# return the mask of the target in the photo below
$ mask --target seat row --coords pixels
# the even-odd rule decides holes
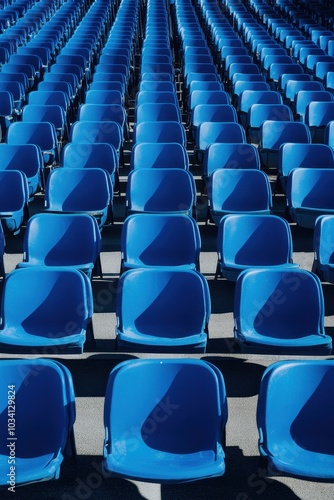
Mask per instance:
[[[200,237],[197,224],[191,217],[184,215],[145,215],[130,215],[123,225],[121,241],[121,276],[117,284],[116,315],[116,346],[119,351],[180,352],[205,352],[208,343],[211,308],[209,284],[200,271]],[[87,336],[94,340],[92,325],[93,309],[92,290],[90,280],[95,275],[102,276],[100,257],[101,237],[96,219],[86,214],[37,214],[29,219],[24,241],[23,261],[5,277],[1,318],[0,342],[2,351],[19,352],[53,349],[57,352],[82,352]],[[301,269],[292,261],[292,241],[289,226],[284,220],[276,216],[228,215],[221,220],[217,240],[218,260],[216,274],[237,282],[234,302],[235,337],[241,349],[250,352],[314,354],[327,354],[331,352],[332,340],[325,334],[323,294],[319,278],[312,273]],[[333,281],[331,229],[334,217],[324,216],[317,220],[314,241],[315,258],[312,270],[324,280]],[[284,296],[284,301],[273,298]],[[310,304],[305,310],[306,300]]]
[[[112,478],[121,477],[150,482],[175,483],[222,476],[230,470],[225,455],[228,445],[226,427],[228,419],[228,401],[223,374],[211,363],[202,359],[161,359],[129,360],[120,363],[110,372],[104,398],[104,415],[103,468]],[[75,421],[75,394],[71,373],[62,363],[39,358],[32,360],[1,360],[0,365],[1,378],[6,388],[5,394],[1,400],[1,412],[6,418],[1,419],[1,446],[0,485],[14,491],[16,486],[59,478],[66,457],[76,455],[73,426]],[[259,390],[256,418],[259,440],[259,455],[266,465],[265,473],[287,475],[314,480],[333,480],[333,443],[328,438],[334,414],[332,398],[328,397],[333,383],[334,370],[332,361],[278,361],[267,368],[262,377]],[[287,389],[290,395],[289,405],[285,404]],[[46,398],[49,404],[40,405],[40,401]]]

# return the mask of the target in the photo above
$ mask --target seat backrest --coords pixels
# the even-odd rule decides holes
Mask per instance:
[[[271,90],[245,90],[239,95],[238,106],[240,112],[247,113],[250,107],[254,104],[282,104],[282,98],[279,92]]]
[[[300,90],[295,96],[295,108],[296,112],[300,117],[303,122],[305,118],[306,109],[308,104],[313,101],[324,102],[328,102],[333,101],[333,95],[328,91],[324,91]]]
[[[66,123],[66,117],[64,108],[58,105],[54,104],[53,105],[47,104],[27,104],[22,111],[22,122],[26,123],[47,122],[52,123],[56,129],[60,129],[64,127]]]
[[[87,214],[63,214],[42,213],[32,216],[28,221],[24,237],[23,248],[23,260],[33,265],[52,266],[77,266],[81,264],[94,264],[99,254],[101,243],[101,236],[95,219]]]
[[[133,324],[141,332],[146,335],[177,338],[190,336],[198,332],[203,332],[210,313],[210,307],[206,282],[200,274],[190,269],[183,270],[174,268],[170,269],[164,269],[152,267],[130,270],[122,274],[119,280],[116,307],[116,314],[120,331],[125,331],[133,328]],[[137,290],[145,290],[145,294],[134,293]],[[181,318],[187,318],[187,321],[181,321]]]
[[[215,170],[221,168],[239,168],[246,169],[244,168],[259,169],[260,167],[260,159],[258,151],[256,147],[250,144],[244,143],[213,143],[208,146],[204,153],[203,162],[203,170],[204,176],[209,176]]]
[[[237,115],[235,109],[232,105],[228,104],[197,104],[192,110],[190,121],[194,127],[198,127],[201,123],[206,122],[237,122]]]
[[[120,126],[117,122],[111,121],[106,121],[102,122],[96,121],[77,121],[72,124],[70,131],[70,142],[89,143],[108,143],[115,147],[118,152],[121,146],[123,134]]]
[[[326,211],[326,209],[333,210],[334,208],[334,202],[332,192],[334,181],[334,171],[331,167],[326,169],[320,168],[296,168],[291,171],[288,177],[286,194],[287,198],[288,206],[296,208],[315,208]]]
[[[87,298],[87,285],[83,274],[77,270],[60,268],[54,269],[37,267],[14,270],[6,276],[4,288],[3,313],[3,320],[4,328],[15,328],[15,325],[22,326],[27,335],[43,335],[53,339],[62,338],[74,334],[80,334],[85,326],[88,317]],[[13,300],[16,305],[17,311],[13,307]],[[74,326],[69,329],[68,325]]]
[[[319,478],[333,478],[329,466],[323,467],[321,455],[333,455],[332,443],[326,437],[331,428],[331,424],[334,414],[334,406],[333,399],[329,396],[334,378],[334,370],[333,363],[329,360],[309,359],[307,360],[287,360],[274,363],[269,366],[262,376],[257,407],[257,424],[260,438],[259,445],[260,453],[276,458],[281,462],[283,454],[293,457],[293,450],[300,448],[307,450],[312,457],[319,457],[318,465],[310,467],[309,459],[305,462],[301,456],[298,462],[298,472],[305,476]],[[290,404],[286,405],[287,390],[289,392]],[[291,470],[295,469],[295,462],[291,460]],[[280,411],[287,405],[286,411]],[[282,448],[284,442],[284,452]]]
[[[311,101],[306,107],[305,118],[305,123],[312,127],[325,127],[329,122],[334,120],[334,101],[328,102],[315,101]]]
[[[70,103],[69,95],[67,91],[66,92],[58,90],[52,89],[54,90],[41,90],[33,91],[28,94],[28,105],[57,105],[62,107],[66,113],[67,109],[68,110]],[[64,83],[68,90],[68,88],[65,82]]]
[[[246,142],[246,138],[244,129],[239,123],[231,122],[201,122],[197,128],[196,135],[196,145],[198,149],[203,151],[211,144],[215,142],[238,143]]]
[[[40,148],[34,144],[22,144],[18,145],[0,144],[0,170],[20,170],[24,172],[28,178],[37,175],[41,170],[43,166],[43,160]]]
[[[267,175],[263,171],[255,169],[218,169],[211,174],[208,186],[208,198],[210,206],[213,211],[235,212],[270,211],[272,202],[271,197],[271,191]]]
[[[136,119],[137,123],[145,121],[181,121],[181,117],[180,110],[178,106],[172,103],[162,103],[156,102],[152,103],[146,102],[137,106],[136,111]]]
[[[39,146],[42,151],[51,151],[57,147],[57,137],[55,128],[53,124],[49,122],[15,122],[10,125],[7,132],[7,143],[15,145],[26,144],[34,144]]]
[[[287,143],[283,143],[279,149],[278,162],[278,172],[287,177],[292,169],[301,167],[304,168],[334,168],[334,157],[332,148],[324,144],[309,144]]]
[[[187,213],[191,213],[195,203],[196,193],[193,175],[189,171],[181,169],[163,168],[144,168],[132,170],[129,174],[126,195],[126,205],[128,210],[134,212],[155,212],[159,213],[164,212]]]
[[[8,394],[13,407],[15,402],[23,411],[15,413],[15,437],[21,444],[15,448],[16,459],[21,465],[16,472],[15,479],[18,486],[27,483],[31,480],[40,481],[58,477],[66,446],[69,444],[69,438],[72,431],[75,418],[75,401],[72,378],[70,372],[62,365],[55,361],[43,359],[2,360],[0,368],[1,379],[8,389]],[[4,416],[4,409],[10,403],[2,396],[0,404],[0,413]],[[44,467],[45,461],[39,457],[48,458],[52,472]],[[47,399],[48,404],[39,409],[40,398]],[[0,455],[5,456],[9,448],[1,447]],[[1,418],[2,426],[5,418]]]
[[[132,169],[143,168],[180,168],[189,169],[189,158],[185,147],[178,143],[147,143],[141,142],[134,145],[131,151],[130,165]]]
[[[255,128],[260,128],[263,122],[267,120],[293,121],[293,115],[290,107],[286,105],[282,104],[252,104],[248,111],[247,123],[250,127]]]
[[[135,126],[133,139],[134,143],[147,142],[161,142],[165,143],[170,142],[176,142],[186,146],[186,136],[184,128],[182,124],[178,121],[169,121],[149,122],[143,121]]]
[[[125,112],[124,107],[120,104],[106,104],[87,103],[80,105],[78,110],[77,119],[79,121],[104,122],[115,122],[123,126],[125,121]]]
[[[321,82],[315,81],[288,80],[285,87],[285,94],[286,98],[293,102],[295,101],[295,97],[297,93],[301,90],[320,90],[318,91],[324,90],[323,84]]]
[[[99,89],[101,90],[87,90],[85,97],[85,104],[112,104],[123,105],[123,98],[122,93],[118,90],[105,90]]]
[[[52,171],[48,177],[45,189],[45,208],[58,211],[78,211],[85,212],[105,210],[110,201],[110,197],[109,186],[105,171],[97,168],[88,169],[80,168],[59,168]]]
[[[218,257],[223,262],[225,266],[236,265],[248,267],[282,265],[292,262],[292,239],[290,227],[284,219],[275,215],[230,214],[222,218],[219,225],[217,239],[217,249]]]
[[[268,268],[261,269],[250,269],[243,272],[239,277],[236,284],[234,307],[234,317],[239,331],[255,331],[259,334],[274,338],[295,339],[310,335],[324,334],[324,300],[320,280],[314,274],[299,268],[295,268],[287,270]]]
[[[122,260],[124,268],[152,266],[170,266],[194,268],[198,268],[201,243],[200,235],[197,223],[191,218],[182,214],[175,215],[169,214],[135,214],[126,218],[122,227],[121,242]]]
[[[110,175],[114,175],[118,167],[118,157],[115,147],[107,143],[90,143],[70,142],[63,147],[61,155],[61,165],[66,168],[101,168],[107,171]]]
[[[147,446],[172,454],[193,453],[203,450],[215,450],[220,439],[219,435],[224,427],[227,419],[227,407],[225,387],[223,378],[212,365],[201,360],[189,359],[165,360],[146,359],[144,360],[131,360],[118,364],[110,374],[106,391],[104,411],[104,422],[108,439],[105,443],[106,448],[105,453],[111,453],[111,449],[121,438],[128,428],[133,428],[137,434],[138,443],[144,441]],[[173,402],[178,410],[174,412],[162,423],[157,426],[157,432],[153,435],[145,429],[149,421],[149,417],[157,406],[158,401],[162,404],[166,399]],[[128,402],[138,394],[142,394],[134,412]]]
[[[260,133],[260,146],[264,149],[278,150],[281,145],[286,142],[307,143],[311,143],[310,131],[307,125],[300,122],[272,120],[267,120],[262,123]]]

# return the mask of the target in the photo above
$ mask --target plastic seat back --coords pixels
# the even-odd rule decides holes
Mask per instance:
[[[135,144],[145,142],[145,143],[149,142],[168,143],[168,142],[177,143],[186,146],[187,141],[185,131],[183,125],[178,121],[170,121],[148,122],[144,121],[136,125],[134,130],[133,141]]]
[[[194,220],[185,215],[153,214],[136,214],[127,217],[122,228],[121,242],[122,262],[122,270],[133,268],[158,266],[161,267],[169,266],[195,269],[199,269],[199,258],[201,242],[198,226]]]
[[[194,210],[196,194],[194,179],[192,175],[189,171],[181,169],[161,168],[145,168],[132,170],[129,174],[126,195],[126,205],[128,213],[138,213],[142,212],[155,213],[183,213],[188,215],[192,215]]]
[[[320,280],[313,274],[302,269],[279,269],[265,268],[263,269],[251,269],[243,272],[239,277],[236,284],[234,308],[235,328],[236,338],[244,348],[253,348],[259,352],[293,353],[316,354],[328,354],[331,350],[332,341],[324,332],[324,300]],[[283,296],[285,301],[278,298]]]
[[[89,169],[81,168],[59,168],[52,171],[48,177],[45,192],[45,209],[54,212],[84,212],[89,213],[97,218],[100,229],[106,221],[112,197],[110,190],[107,175],[104,170],[96,168]]]
[[[313,228],[317,217],[324,214],[330,214],[334,213],[334,207],[333,198],[331,194],[334,180],[334,171],[331,167],[326,169],[320,168],[296,168],[291,171],[288,177],[286,192],[288,206],[292,220],[303,227]]]
[[[246,169],[244,168],[259,169],[260,167],[260,159],[257,148],[251,144],[243,143],[213,143],[205,150],[203,160],[203,173],[205,178],[209,177],[214,170],[222,168],[239,168]]]
[[[151,360],[131,360],[118,365],[110,374],[106,394],[104,412],[104,422],[106,435],[104,445],[104,462],[106,469],[111,471],[115,476],[134,477],[143,480],[165,482],[175,481],[179,482],[224,474],[224,465],[222,437],[227,419],[227,408],[225,387],[223,377],[214,366],[201,360]],[[157,426],[157,432],[151,435],[148,431],[149,416],[156,410],[158,401],[164,404],[167,400],[172,402],[179,410],[174,412],[162,423]],[[131,443],[122,438],[130,428],[137,429],[136,440],[138,446],[135,453],[126,453],[127,461],[119,461],[120,443],[127,450]],[[142,394],[135,411],[129,411],[129,400],[136,395]],[[152,461],[156,464],[154,468],[148,467]],[[125,393],[124,387],[129,388]]]
[[[23,348],[42,348],[48,346],[62,346],[66,349],[82,351],[83,345],[85,341],[92,300],[90,289],[83,274],[77,270],[60,268],[54,269],[41,268],[37,266],[24,269],[17,269],[8,274],[5,281],[2,308],[3,326],[0,332],[0,342],[2,348],[15,349],[19,350]],[[15,328],[16,335],[11,334]],[[16,304],[14,309],[12,303]],[[70,329],[68,325],[72,325]]]
[[[297,168],[334,168],[334,161],[333,150],[328,146],[324,144],[309,144],[285,143],[279,148],[278,161],[278,173],[282,186],[285,190],[287,178],[292,169]]]
[[[118,284],[118,290],[116,307],[117,325],[117,341],[120,346],[125,343],[132,344],[145,348],[155,347],[157,351],[170,348],[193,351],[205,349],[207,339],[206,328],[210,312],[210,302],[207,283],[203,276],[191,269],[161,268],[152,267],[148,268],[133,269],[123,273]],[[145,291],[145,296],[134,292],[140,289]],[[187,318],[186,322],[180,319]]]
[[[290,475],[305,479],[322,480],[333,480],[333,452],[332,443],[327,437],[330,430],[334,412],[333,400],[329,395],[333,382],[334,374],[333,363],[329,360],[287,360],[272,364],[266,370],[262,377],[257,407],[257,423],[259,435],[259,452],[267,460],[268,468],[275,473]],[[288,389],[291,399],[291,403],[286,405],[286,395]],[[282,414],[281,409],[286,406],[288,406]]]
[[[56,266],[72,267],[83,271],[91,276],[94,265],[99,256],[101,244],[101,238],[98,226],[95,219],[87,214],[60,214],[43,213],[35,215],[29,219],[25,233],[23,247],[23,261],[18,267],[39,266],[53,267]]]
[[[70,372],[58,362],[44,359],[16,360],[2,360],[0,368],[1,379],[8,389],[9,400],[13,408],[20,407],[23,412],[15,412],[15,437],[21,446],[12,446],[10,450],[2,441],[1,450],[1,456],[7,460],[9,449],[15,456],[15,481],[17,485],[25,485],[30,483],[58,479],[61,466],[72,436],[75,417],[75,401],[72,378]],[[2,465],[1,472],[1,485],[9,487],[8,478],[5,474],[5,469]],[[4,409],[8,407],[8,399],[6,393],[6,402],[4,397],[1,398],[1,413],[4,414]],[[39,406],[41,398],[48,401],[47,405]],[[5,425],[3,417],[0,425]]]
[[[132,146],[130,164],[132,169],[145,168],[182,168],[188,170],[189,168],[189,158],[185,147],[178,143],[155,143],[147,142],[149,143],[140,142]]]
[[[208,203],[210,216],[215,224],[218,225],[222,217],[229,213],[249,213],[270,214],[272,203],[271,191],[267,175],[263,171],[254,169],[218,169],[211,174],[208,184]]]
[[[285,220],[275,215],[230,214],[223,217],[220,222],[218,230],[217,241],[217,248],[218,260],[217,273],[228,279],[235,281],[240,273],[246,269],[255,267],[284,266],[288,266],[293,263],[292,250],[292,237],[289,225]]]

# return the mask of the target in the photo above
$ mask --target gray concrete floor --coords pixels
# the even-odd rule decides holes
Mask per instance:
[[[78,456],[77,465],[68,459],[62,464],[60,480],[18,488],[14,498],[29,500],[75,500],[95,499],[134,500],[141,498],[149,500],[217,499],[236,500],[273,499],[299,499],[308,500],[333,498],[333,483],[315,482],[280,476],[267,477],[259,464],[257,447],[256,408],[259,385],[265,367],[284,357],[275,356],[243,355],[237,352],[233,339],[233,304],[234,284],[221,279],[215,281],[214,276],[217,257],[215,247],[217,228],[213,225],[205,225],[206,197],[198,195],[198,221],[202,237],[201,270],[209,282],[212,304],[212,313],[209,326],[210,338],[206,354],[195,356],[211,361],[223,372],[227,390],[229,415],[227,427],[226,471],[224,477],[183,484],[163,485],[111,478],[104,475],[101,468],[103,437],[103,406],[106,384],[110,370],[120,361],[134,357],[160,357],[165,355],[133,354],[120,354],[115,352],[115,290],[120,267],[120,234],[124,213],[124,188],[127,172],[125,167],[121,174],[123,195],[115,197],[115,225],[103,229],[102,263],[104,275],[102,279],[92,281],[95,301],[94,328],[97,342],[95,351],[88,344],[83,355],[55,356],[70,369],[74,380],[77,416],[75,427],[75,433]],[[294,259],[302,268],[310,270],[312,265],[312,231],[291,225],[294,245]],[[5,259],[6,272],[10,272],[22,258],[23,228],[20,234],[7,240]],[[325,324],[329,335],[334,331],[334,285],[323,284],[326,308]],[[31,214],[40,211],[43,206],[42,196],[38,196],[31,205]],[[282,214],[285,200],[281,197],[275,200],[275,212]],[[0,499],[13,498],[13,494],[1,490]],[[199,170],[195,168],[192,173],[199,179]],[[12,356],[0,354],[0,359]]]

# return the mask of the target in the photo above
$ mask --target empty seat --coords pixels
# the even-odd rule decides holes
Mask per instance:
[[[269,267],[261,269],[250,269],[242,272],[237,280],[234,301],[234,334],[242,352],[306,355],[327,355],[331,353],[332,345],[332,338],[325,334],[324,323],[324,300],[320,280],[314,274],[302,269],[274,269]]]
[[[34,266],[59,267],[70,267],[83,271],[91,278],[94,267],[101,276],[101,265],[100,256],[101,238],[98,226],[95,218],[87,214],[63,214],[42,213],[32,216],[28,221],[24,237],[23,248],[23,261],[18,264],[19,268]]]
[[[245,269],[263,267],[285,268],[298,267],[298,265],[293,263],[293,255],[292,238],[290,228],[287,222],[283,219],[275,215],[230,214],[223,217],[219,223],[217,239],[217,247],[218,259],[216,272],[216,276],[221,276],[229,280],[235,281],[241,272]]]
[[[271,191],[268,176],[262,171],[254,169],[225,169],[215,170],[211,175],[208,182],[208,215],[217,226],[222,217],[230,213],[243,213],[266,214],[271,213],[272,201]]]
[[[110,374],[106,393],[104,411],[105,438],[104,443],[104,468],[116,476],[135,478],[142,481],[171,482],[189,481],[224,474],[225,470],[224,437],[227,418],[227,407],[225,387],[222,375],[213,365],[204,361],[192,359],[147,359],[143,360],[130,360],[118,365]],[[167,401],[174,403],[173,410],[166,406],[158,425],[152,417],[154,412],[160,411]],[[135,406],[128,403],[134,398],[139,402]],[[134,438],[136,443],[136,449],[132,448]],[[153,422],[156,432],[151,432]]]
[[[196,215],[195,207],[196,201],[196,193],[195,182],[192,174],[187,170],[175,168],[144,168],[133,170],[129,173],[126,192],[126,206],[127,214],[136,213],[181,213],[189,215]]]
[[[21,353],[35,351],[39,349],[50,349],[54,352],[82,352],[86,337],[86,333],[90,327],[92,316],[92,296],[91,287],[88,277],[76,269],[52,268],[42,268],[38,266],[24,269],[17,269],[7,275],[4,283],[2,309],[2,325],[0,331],[0,351],[5,352],[12,352]]]
[[[95,217],[101,230],[104,224],[112,222],[112,207],[113,193],[110,192],[110,185],[105,171],[98,168],[84,169],[86,168],[59,168],[52,171],[48,177],[45,189],[45,208],[48,212],[63,213],[87,213]]]
[[[272,364],[268,367],[262,377],[257,406],[257,423],[259,435],[259,452],[266,464],[268,474],[281,476],[286,475],[310,480],[319,481],[333,480],[334,475],[333,450],[333,443],[328,437],[331,431],[334,412],[333,398],[330,396],[333,384],[334,372],[332,360],[287,360]],[[287,404],[287,392],[289,396],[289,404]]]
[[[293,121],[293,115],[290,107],[286,105],[282,104],[253,104],[248,111],[248,114],[246,120],[246,130],[248,141],[254,144],[259,144],[260,138],[260,132],[261,126],[266,120],[285,121]]]
[[[334,281],[334,241],[333,236],[334,234],[333,229],[334,219],[333,215],[322,215],[317,218],[314,227],[313,243],[314,257],[312,271],[318,275],[322,281],[333,283]]]
[[[308,90],[300,90],[295,96],[295,101],[294,103],[296,115],[299,117],[300,121],[305,122],[306,109],[310,102],[314,101],[323,102],[330,102],[334,99],[333,95],[328,91],[322,90],[324,91],[314,90],[316,91]]]
[[[233,122],[201,122],[197,128],[195,142],[195,159],[200,163],[202,163],[205,150],[212,144],[217,143],[247,143],[244,128],[239,123]]]
[[[182,168],[188,170],[189,168],[189,158],[185,146],[175,142],[165,143],[139,142],[132,147],[131,152],[130,164],[132,169],[145,168]]]
[[[287,179],[289,174],[292,169],[301,167],[304,168],[334,168],[334,159],[333,150],[328,146],[324,144],[309,144],[287,143],[283,143],[279,149],[278,160],[278,167],[277,180],[284,192],[285,192]]]
[[[186,146],[187,141],[185,131],[183,125],[178,121],[161,121],[155,122],[149,121],[151,122],[142,122],[136,125],[133,132],[133,141],[135,144],[143,142],[151,142],[166,143],[171,142],[178,143],[184,146]]]
[[[305,118],[305,122],[309,127],[313,144],[314,143],[319,143],[323,144],[325,136],[325,129],[328,123],[334,120],[334,101],[330,102],[326,102],[312,101],[307,105],[306,109]]]
[[[259,150],[262,166],[267,169],[277,169],[278,161],[278,152],[281,145],[287,142],[303,143],[304,144],[311,143],[311,138],[309,129],[307,125],[303,123],[290,121],[271,120],[267,120],[261,124],[259,135],[260,139],[259,146]]]
[[[24,173],[27,179],[29,192],[29,198],[31,198],[40,190],[43,185],[43,160],[42,153],[39,147],[34,144],[11,145],[7,144],[0,144],[0,170],[18,170]]]
[[[334,214],[334,202],[332,194],[334,179],[334,169],[312,168],[296,168],[291,171],[288,177],[286,192],[288,210],[292,221],[303,227],[313,228],[317,217],[321,215],[330,214]]]
[[[48,167],[59,163],[59,153],[56,130],[54,124],[50,122],[17,122],[11,124],[8,130],[6,142],[11,145],[33,144],[39,147],[43,154],[44,167]]]
[[[0,170],[0,218],[5,232],[16,234],[19,232],[24,222],[28,217],[28,185],[26,176],[21,171],[15,170]]]
[[[206,182],[213,171],[222,168],[227,168],[231,169],[238,168],[244,169],[248,168],[255,169],[260,169],[260,159],[257,148],[251,144],[243,143],[214,143],[206,147],[208,148],[204,151],[203,164],[203,177]]]
[[[199,258],[201,246],[201,239],[198,226],[195,220],[183,214],[135,214],[126,218],[122,227],[121,240],[121,271],[134,268],[155,267],[174,267],[194,269],[199,269]]]
[[[63,461],[69,454],[75,457],[75,443],[73,429],[75,418],[75,398],[71,374],[67,368],[56,361],[44,359],[3,359],[0,364],[0,377],[6,387],[6,403],[3,397],[1,401],[1,414],[4,415],[5,409],[8,421],[8,411],[11,406],[15,424],[14,429],[15,441],[4,441],[5,431],[2,432],[0,479],[0,485],[15,493],[15,487],[32,483],[58,479]],[[8,462],[10,454],[15,457],[14,462]],[[48,402],[40,405],[41,400]],[[4,430],[4,418],[1,422]]]
[[[210,302],[208,286],[205,277],[194,270],[173,268],[165,269],[153,268],[132,269],[122,274],[118,283],[117,291],[116,314],[117,320],[116,335],[117,349],[129,351],[178,352],[205,352],[207,341],[207,331],[210,312]],[[145,293],[138,293],[139,290],[145,290]]]
[[[118,156],[120,156],[123,143],[123,134],[121,126],[117,122],[111,121],[78,121],[73,123],[70,130],[70,142],[85,143],[95,144],[96,143],[104,143],[111,144],[116,149]]]

